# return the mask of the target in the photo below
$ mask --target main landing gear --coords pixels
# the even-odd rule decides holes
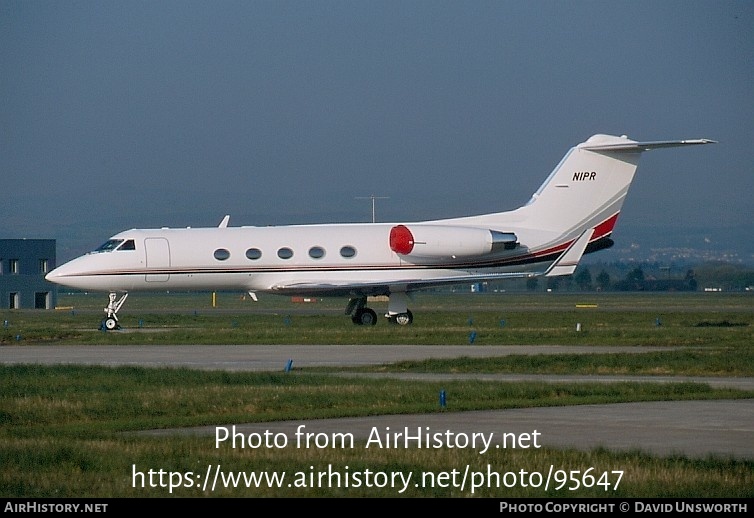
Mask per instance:
[[[117,317],[117,313],[126,300],[128,293],[124,293],[116,302],[117,294],[118,293],[112,292],[109,295],[109,304],[103,309],[107,316],[101,321],[100,329],[105,330],[116,330],[121,328]]]
[[[389,302],[388,312],[385,316],[391,324],[406,325],[413,323],[413,315],[411,311],[407,309],[407,295],[402,292],[397,292],[390,295]],[[350,299],[344,314],[350,315],[353,323],[357,325],[375,325],[377,321],[377,316],[375,311],[366,306],[367,300],[367,296]]]
[[[392,323],[400,325],[407,325],[413,323],[413,315],[410,310],[406,309],[404,313],[395,314],[395,315],[386,314],[386,316],[389,320]]]

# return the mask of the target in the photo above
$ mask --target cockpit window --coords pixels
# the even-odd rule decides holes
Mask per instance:
[[[98,252],[108,252],[113,250],[117,248],[124,240],[120,239],[110,239],[93,251]]]
[[[134,240],[133,239],[129,239],[124,242],[123,245],[118,248],[118,251],[131,251],[136,249]]]

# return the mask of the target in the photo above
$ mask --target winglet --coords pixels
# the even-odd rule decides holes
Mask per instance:
[[[228,226],[230,215],[225,215],[225,216],[218,226],[218,228],[225,228]]]
[[[545,276],[554,276],[569,275],[574,272],[592,236],[594,229],[590,228],[582,233],[561,255],[548,269],[545,273]]]

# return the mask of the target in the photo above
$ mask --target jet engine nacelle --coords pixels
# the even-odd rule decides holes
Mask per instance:
[[[409,228],[405,225],[398,225],[391,228],[389,241],[391,250],[402,256],[428,258],[454,258],[478,256],[488,254],[502,250],[514,249],[517,244],[517,238],[515,234],[480,228],[443,225],[413,225]]]

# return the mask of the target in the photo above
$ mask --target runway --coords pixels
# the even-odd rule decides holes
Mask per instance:
[[[134,365],[154,367],[179,367],[236,371],[266,371],[283,370],[290,359],[295,367],[340,367],[382,364],[408,360],[423,360],[429,358],[453,358],[462,357],[479,358],[505,356],[515,354],[583,354],[606,353],[637,353],[671,350],[667,348],[635,347],[553,346],[485,346],[463,345],[434,346],[394,345],[201,345],[65,346],[0,346],[0,363],[18,363],[106,365]]]
[[[495,438],[502,438],[504,433],[529,434],[537,430],[541,446],[589,450],[599,447],[619,451],[636,450],[658,455],[682,455],[699,458],[710,456],[754,460],[754,399],[739,400],[687,401],[632,403],[464,412],[440,412],[429,414],[333,419],[254,424],[236,423],[236,430],[246,434],[266,431],[293,434],[298,425],[304,424],[309,432],[337,433],[350,432],[357,438],[365,439],[373,428],[449,430],[455,433],[494,433]],[[25,364],[134,365],[150,367],[177,367],[239,371],[282,371],[290,360],[293,368],[312,367],[342,367],[434,358],[473,357],[479,358],[517,354],[584,354],[602,352],[642,353],[657,349],[639,347],[503,346],[320,345],[316,346],[279,345],[243,346],[157,346],[0,346],[0,361],[4,364]],[[678,382],[706,383],[710,386],[754,390],[754,378],[709,378],[654,376],[573,376],[462,374],[388,374],[378,375],[400,379],[433,380],[479,379],[492,382],[535,380],[545,383],[574,382],[610,383],[623,381]],[[215,426],[177,430],[164,430],[144,433],[163,434],[215,434]]]

